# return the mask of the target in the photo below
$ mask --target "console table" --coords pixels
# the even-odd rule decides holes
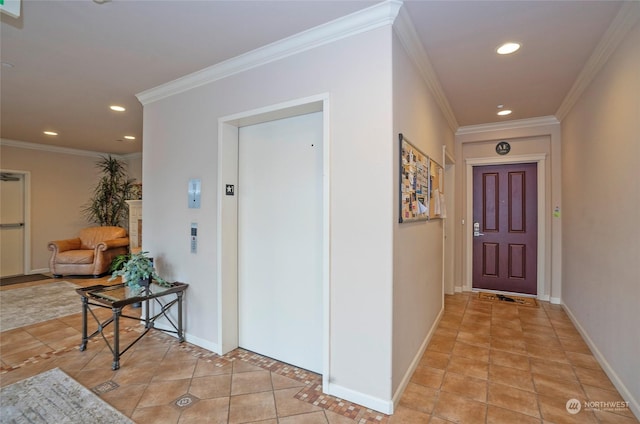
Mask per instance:
[[[153,282],[140,290],[134,290],[123,284],[118,284],[109,286],[99,285],[76,289],[82,300],[82,343],[79,350],[84,351],[87,347],[88,340],[100,333],[113,354],[112,370],[116,370],[120,368],[119,360],[122,355],[153,328],[156,320],[162,316],[168,320],[174,330],[158,328],[158,330],[176,334],[180,342],[184,342],[184,335],[182,325],[182,317],[183,313],[182,302],[184,291],[188,288],[188,284],[178,282],[172,283],[169,287],[161,286]],[[145,328],[144,332],[123,349],[120,349],[120,334],[119,321],[121,317],[143,321]],[[125,306],[144,301],[145,317],[140,317],[129,316],[122,313]],[[100,320],[90,306],[112,309],[112,316],[104,321]],[[98,325],[98,329],[90,335],[87,334],[87,318],[90,313]],[[103,333],[105,328],[113,322],[114,327],[113,347]],[[166,313],[175,305],[177,305],[177,324]],[[154,304],[160,305],[160,312],[150,317],[150,307]]]

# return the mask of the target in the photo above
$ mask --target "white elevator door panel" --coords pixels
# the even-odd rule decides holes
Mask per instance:
[[[321,373],[322,369],[322,138],[322,112],[318,112],[239,128],[238,235],[239,345],[244,348],[302,368]]]

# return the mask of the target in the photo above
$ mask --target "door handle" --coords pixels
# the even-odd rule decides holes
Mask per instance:
[[[24,226],[24,223],[13,223],[9,224],[0,224],[0,228],[19,228]]]
[[[474,231],[473,236],[476,237],[480,236],[484,236],[484,234],[479,232],[480,231]]]
[[[473,236],[475,237],[482,236],[485,235],[479,232],[480,228],[480,226],[479,222],[474,222],[473,227]]]

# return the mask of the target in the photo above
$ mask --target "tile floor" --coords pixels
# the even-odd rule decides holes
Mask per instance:
[[[446,296],[444,315],[393,416],[389,417],[348,402],[321,394],[321,376],[239,349],[222,357],[187,343],[179,344],[175,339],[160,332],[152,331],[122,357],[120,370],[111,371],[112,356],[102,339],[92,339],[84,353],[78,350],[81,333],[81,316],[77,314],[0,333],[0,387],[58,366],[137,423],[261,423],[266,424],[433,423],[639,423],[628,408],[620,408],[615,411],[587,408],[574,415],[568,413],[565,406],[568,400],[606,402],[623,401],[560,306],[542,302],[538,308],[482,301],[470,293]],[[136,321],[125,322],[122,340],[133,340],[141,330]],[[66,279],[80,286],[104,283],[104,279]],[[2,290],[47,283],[41,281],[2,287]]]

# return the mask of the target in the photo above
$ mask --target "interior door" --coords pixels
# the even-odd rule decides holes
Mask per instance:
[[[322,138],[322,113],[318,112],[239,128],[238,222],[238,274],[239,346],[317,373],[322,373]]]
[[[501,165],[479,166],[473,167],[473,288],[537,295],[537,163]]]
[[[0,277],[20,275],[24,274],[24,175],[20,174],[2,172],[0,180]]]

